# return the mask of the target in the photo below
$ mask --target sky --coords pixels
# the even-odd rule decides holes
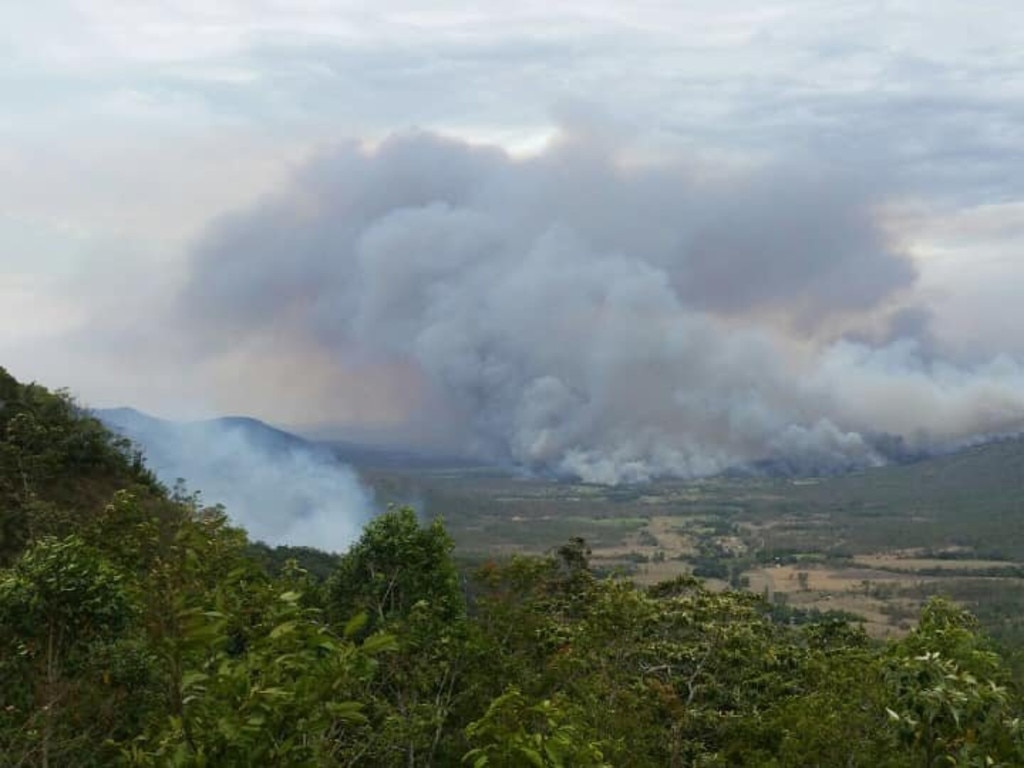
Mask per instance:
[[[809,462],[881,462],[880,433],[918,446],[1010,430],[1022,419],[1020,362],[1024,356],[1024,49],[1018,40],[1024,12],[1018,2],[644,2],[443,2],[39,0],[0,7],[0,363],[19,378],[70,389],[91,406],[132,405],[168,418],[242,412],[282,424],[420,441],[605,480],[698,474],[763,456],[796,455]]]

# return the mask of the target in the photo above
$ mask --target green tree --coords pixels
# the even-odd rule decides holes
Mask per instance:
[[[395,649],[392,637],[376,633],[357,645],[352,639],[365,621],[365,617],[355,617],[341,637],[324,625],[317,610],[302,608],[298,592],[278,593],[243,653],[233,653],[224,641],[210,658],[186,670],[182,680],[183,710],[159,723],[154,731],[124,746],[123,757],[131,765],[218,766],[244,768],[255,765],[320,766],[345,763],[359,757],[361,744],[366,738],[364,703],[357,698],[365,692],[376,666],[375,657]]]
[[[132,487],[159,497],[163,491],[152,474],[145,468],[141,455],[129,442],[113,435],[75,403],[66,392],[52,393],[37,385],[21,385],[0,367],[0,565],[11,563],[31,539],[46,535],[64,536],[77,531],[80,524],[102,508],[116,489]]]
[[[74,703],[74,671],[94,643],[115,636],[129,624],[134,611],[121,576],[78,536],[70,536],[63,539],[43,538],[31,546],[10,570],[0,576],[0,631],[5,647],[3,694],[7,707],[23,716],[20,726],[4,728],[7,733],[15,732],[27,736],[21,749],[28,749],[28,756],[38,754],[38,762],[45,767],[53,761],[64,763],[74,744],[57,731]]]
[[[563,701],[548,699],[535,703],[529,702],[517,688],[513,687],[491,702],[483,716],[466,727],[467,738],[476,746],[464,755],[463,762],[475,768],[565,768],[611,768],[605,760],[601,744],[588,738],[572,723],[575,715]]]
[[[368,524],[361,537],[343,557],[327,584],[328,608],[334,618],[343,621],[353,614],[366,611],[372,625],[384,624],[388,619],[408,616],[416,604],[426,603],[433,614],[444,620],[453,620],[464,614],[464,602],[459,585],[458,573],[452,558],[453,543],[439,519],[422,528],[412,508],[390,508]]]
[[[1020,708],[1007,686],[1008,676],[1001,660],[978,632],[976,619],[966,611],[945,600],[934,599],[925,607],[917,630],[889,649],[887,673],[892,698],[888,711],[891,722],[906,748],[922,755],[927,766],[940,761],[951,766],[1024,765],[1024,730],[1020,718]]]
[[[462,681],[466,659],[467,628],[465,603],[452,555],[453,544],[440,519],[422,527],[410,508],[391,508],[367,525],[360,540],[344,555],[326,587],[328,613],[339,627],[346,617],[362,612],[369,618],[365,631],[383,630],[397,637],[397,651],[382,659],[366,711],[373,724],[372,761],[382,765],[434,765],[439,759],[438,754],[446,749],[445,737],[458,730],[451,725],[452,715],[463,690]]]

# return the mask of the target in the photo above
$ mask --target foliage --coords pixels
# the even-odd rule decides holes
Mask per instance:
[[[300,594],[286,591],[276,597],[265,618],[265,624],[243,654],[231,653],[222,634],[224,625],[215,614],[207,625],[196,624],[191,630],[219,649],[203,662],[188,670],[183,679],[183,709],[124,747],[121,756],[130,765],[196,765],[238,766],[267,765],[314,766],[328,764],[341,755],[350,731],[366,722],[363,703],[349,697],[362,689],[374,669],[374,656],[394,649],[392,637],[378,635],[357,646],[350,638],[336,636],[319,620],[318,612],[299,606]],[[359,622],[352,623],[350,635]]]
[[[252,542],[248,548],[248,556],[260,563],[267,572],[273,575],[281,575],[292,561],[305,570],[318,582],[326,580],[338,566],[339,556],[310,547],[282,545],[272,547],[262,542]]]
[[[944,600],[929,602],[916,631],[891,649],[885,670],[894,696],[888,712],[905,746],[923,754],[925,762],[930,765],[940,760],[951,765],[1018,765],[1024,762],[1024,732],[1007,686],[1007,676],[999,655],[984,647],[984,642],[975,632],[976,621],[971,615]]]
[[[432,613],[444,620],[454,620],[463,610],[457,571],[451,558],[453,543],[439,519],[422,528],[414,511],[409,507],[390,510],[369,523],[360,539],[343,557],[327,585],[328,603],[334,618],[344,617],[363,610],[369,615],[371,624],[385,623],[388,619],[406,617],[421,602],[426,603]]]
[[[610,764],[605,762],[599,744],[581,737],[577,727],[572,724],[573,716],[566,713],[562,704],[558,701],[544,700],[531,705],[517,688],[512,687],[492,702],[483,717],[467,726],[466,733],[470,740],[482,744],[466,753],[462,761],[476,768],[487,766],[497,768],[514,768],[521,766],[561,768],[569,766],[604,768]]]
[[[82,519],[98,512],[116,489],[128,488],[159,495],[161,490],[154,476],[145,467],[140,453],[127,441],[113,435],[85,412],[64,392],[52,393],[37,385],[21,385],[0,366],[0,565],[11,563],[29,540],[46,534],[62,536],[75,532]]]
[[[341,559],[325,590],[328,613],[337,628],[355,614],[368,617],[362,632],[379,629],[396,636],[399,652],[382,659],[376,679],[371,687],[367,710],[374,735],[367,745],[366,758],[377,764],[434,765],[443,748],[444,734],[451,729],[451,716],[460,694],[468,651],[465,605],[451,553],[453,544],[439,519],[423,527],[411,508],[391,508],[366,526],[363,535]]]
[[[82,669],[88,669],[89,654],[93,644],[114,638],[130,622],[133,608],[120,575],[79,537],[71,536],[64,539],[44,538],[32,543],[12,569],[0,574],[0,647],[3,651],[0,682],[7,721],[4,728],[9,748],[37,752],[43,765],[68,753],[74,744],[59,733],[73,730],[77,714],[66,705],[81,684]]]
[[[591,569],[588,543],[575,536],[545,556],[487,560],[472,574],[461,575],[452,558],[453,543],[440,520],[421,522],[410,509],[389,509],[366,527],[360,540],[339,559],[306,550],[271,550],[252,545],[221,509],[204,507],[196,494],[159,488],[125,448],[63,396],[20,385],[0,370],[0,500],[4,532],[0,586],[0,764],[18,765],[250,766],[817,766],[1024,766],[1023,702],[1005,661],[963,609],[945,601],[930,602],[915,630],[899,641],[874,642],[844,615],[779,610],[749,592],[711,591],[699,579],[684,576],[644,590],[623,579],[600,577]]]

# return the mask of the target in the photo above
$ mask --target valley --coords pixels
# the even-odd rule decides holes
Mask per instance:
[[[477,562],[514,553],[546,553],[576,535],[587,540],[593,568],[647,585],[687,573],[703,578],[714,588],[743,588],[763,595],[781,610],[849,614],[863,621],[867,632],[877,637],[906,634],[928,597],[944,594],[968,606],[996,638],[1017,643],[1024,635],[1024,440],[1001,440],[913,463],[824,478],[722,477],[689,482],[665,481],[643,485],[610,487],[558,481],[479,468],[418,469],[362,468],[362,476],[376,491],[379,503],[412,503],[428,516],[443,516],[464,561]]]
[[[593,569],[647,586],[686,574],[703,579],[712,589],[746,589],[766,598],[780,614],[796,622],[822,614],[859,620],[873,637],[903,636],[914,624],[924,603],[935,594],[951,597],[976,613],[986,630],[1003,643],[1024,645],[1024,439],[1008,437],[913,462],[824,477],[728,475],[689,481],[667,479],[645,484],[607,486],[562,480],[394,448],[308,440],[248,418],[190,424],[176,424],[125,410],[99,413],[108,423],[138,441],[168,483],[181,473],[211,501],[222,501],[257,538],[289,530],[297,543],[332,549],[331,541],[349,541],[357,519],[365,519],[389,505],[414,507],[424,518],[443,517],[466,567],[515,554],[547,554],[574,536],[586,540]],[[289,472],[321,479],[300,497],[281,493]],[[275,488],[240,497],[237,491],[266,476]],[[373,497],[356,488],[356,472]],[[226,471],[231,483],[207,470]]]

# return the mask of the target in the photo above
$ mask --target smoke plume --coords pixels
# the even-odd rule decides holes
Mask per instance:
[[[357,537],[374,512],[371,493],[362,485],[354,471],[314,445],[255,420],[234,418],[184,423],[156,419],[129,409],[97,411],[99,419],[143,448],[149,465],[165,485],[172,486],[180,479],[186,480],[188,490],[198,491],[203,504],[223,504],[234,523],[242,525],[253,539],[276,545],[312,546],[328,551],[344,551]]]
[[[884,463],[895,446],[912,451],[1020,428],[1024,409],[1024,369],[1006,357],[968,368],[943,360],[928,333],[928,309],[912,305],[915,263],[879,221],[884,196],[869,180],[831,173],[813,162],[719,170],[631,151],[621,139],[575,128],[530,158],[427,133],[396,136],[376,146],[346,143],[312,160],[276,195],[213,226],[196,246],[182,308],[211,357],[250,342],[317,350],[350,372],[372,364],[407,370],[421,392],[413,419],[443,420],[462,448],[484,458],[606,483],[641,481],[660,475],[691,477],[759,461],[779,461],[796,471],[817,472]]]

